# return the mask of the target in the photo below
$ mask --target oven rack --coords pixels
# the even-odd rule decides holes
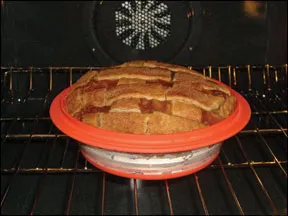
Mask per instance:
[[[224,142],[220,155],[210,166],[199,172],[183,178],[161,181],[144,181],[117,177],[103,172],[91,166],[81,155],[76,141],[68,137],[55,128],[49,117],[49,107],[55,96],[78,79],[85,72],[90,69],[100,69],[96,67],[55,67],[35,68],[1,67],[1,214],[113,214],[185,214],[260,214],[287,215],[287,79],[287,64],[278,66],[264,65],[189,67],[202,72],[205,75],[219,80],[225,83],[242,94],[250,104],[252,112],[252,116],[248,125],[237,135]],[[58,186],[52,185],[53,180]]]

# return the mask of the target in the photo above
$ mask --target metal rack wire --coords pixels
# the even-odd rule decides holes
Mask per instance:
[[[245,96],[250,104],[252,111],[252,116],[248,125],[237,135],[224,142],[220,155],[209,167],[193,175],[177,179],[162,181],[143,181],[132,179],[125,179],[107,174],[93,167],[83,158],[78,149],[77,142],[58,131],[49,118],[49,106],[55,96],[62,90],[70,85],[89,69],[98,69],[93,67],[71,67],[23,68],[1,67],[1,196],[1,214],[8,214],[114,214],[206,214],[260,214],[287,215],[287,71],[287,64],[279,66],[251,66],[192,67],[207,76],[215,78],[227,84]]]

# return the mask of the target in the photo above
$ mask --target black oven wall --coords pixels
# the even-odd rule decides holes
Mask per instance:
[[[111,65],[135,59],[151,59],[178,64],[189,65],[221,65],[270,64],[274,65],[287,63],[287,1],[274,2],[236,1],[219,2],[193,1],[162,1],[158,2],[118,1],[37,1],[4,1],[1,8],[1,66],[102,66]]]

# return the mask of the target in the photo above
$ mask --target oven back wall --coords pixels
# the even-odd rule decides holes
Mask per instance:
[[[234,2],[178,1],[143,2],[107,1],[59,1],[55,2],[35,1],[4,1],[1,8],[1,66],[103,66],[111,65],[134,59],[151,59],[185,65],[210,65],[277,64],[287,63],[287,1],[271,2],[238,1]]]

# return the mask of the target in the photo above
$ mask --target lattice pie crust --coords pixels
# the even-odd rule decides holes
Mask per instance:
[[[99,70],[91,70],[84,74],[72,87],[66,99],[67,109],[70,114],[81,121],[95,127],[123,133],[142,134],[171,134],[181,132],[186,132],[198,129],[214,124],[223,120],[229,116],[235,109],[236,100],[234,96],[230,94],[229,89],[219,85],[212,79],[205,77],[199,73],[184,67],[153,61],[142,61],[138,60],[125,63],[117,66],[109,67]]]

